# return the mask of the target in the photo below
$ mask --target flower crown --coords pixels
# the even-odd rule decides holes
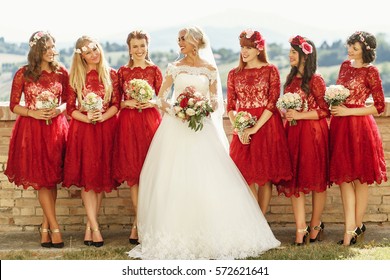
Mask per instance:
[[[368,44],[365,39],[362,31],[356,31],[355,34],[359,36],[359,41],[363,43],[365,45],[366,49],[367,50],[371,50],[371,48]]]
[[[302,37],[298,35],[294,37],[291,37],[289,40],[290,44],[299,46],[306,55],[311,54],[313,51],[313,47]]]
[[[261,36],[260,32],[256,31],[254,31],[251,29],[247,29],[243,31],[242,31],[239,37],[240,39],[245,37],[247,39],[254,42],[256,48],[260,51],[264,50],[265,42],[264,38]]]
[[[81,49],[78,48],[74,49],[74,52],[80,54],[83,52],[85,52],[89,49],[88,48],[92,49],[98,46],[97,45],[97,44],[93,42],[91,42],[86,46],[81,47]]]
[[[37,41],[39,40],[46,35],[50,35],[49,34],[48,32],[40,31],[38,32],[36,32],[33,37],[29,43],[30,48],[32,48],[35,44],[36,46]]]

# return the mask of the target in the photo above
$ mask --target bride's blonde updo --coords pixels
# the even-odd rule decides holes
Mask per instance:
[[[192,27],[184,28],[181,30],[179,31],[185,31],[185,34],[184,39],[198,49],[202,49],[206,47],[207,43],[204,33],[199,27],[194,26]]]

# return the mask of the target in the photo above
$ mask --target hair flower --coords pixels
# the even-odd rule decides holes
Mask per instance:
[[[33,37],[29,43],[30,48],[32,48],[35,44],[36,46],[37,41],[41,39],[43,36],[48,35],[50,34],[47,32],[41,31],[39,31],[35,33]]]
[[[254,31],[251,29],[247,29],[243,31],[242,31],[239,37],[240,38],[245,38],[253,42],[255,46],[255,48],[259,50],[260,51],[264,50],[265,42],[264,38],[262,36],[259,31]]]
[[[302,36],[296,35],[298,36],[292,37],[289,40],[290,44],[299,46],[302,49],[303,53],[307,55],[312,53],[313,52],[313,48]]]

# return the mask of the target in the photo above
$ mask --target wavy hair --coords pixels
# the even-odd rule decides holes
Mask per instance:
[[[43,56],[47,50],[46,47],[46,42],[51,39],[55,44],[55,39],[50,33],[41,31],[37,31],[32,34],[29,40],[30,49],[28,55],[27,60],[28,64],[26,66],[26,70],[24,74],[24,77],[31,80],[36,81],[38,80],[42,72],[41,67],[42,60]],[[60,67],[60,65],[57,61],[49,62],[49,67],[52,71],[57,73]]]
[[[266,51],[265,40],[264,42],[264,46],[262,46],[262,50],[258,50],[257,46],[256,37],[257,36],[252,36],[249,38],[246,37],[244,32],[241,32],[240,36],[239,37],[239,42],[241,47],[248,47],[257,49],[259,52],[258,56],[257,54],[257,59],[261,62],[268,63],[267,53]],[[239,64],[237,68],[236,67],[236,72],[238,72],[245,68],[245,67],[247,63],[243,61],[240,51],[239,58]],[[254,31],[257,32],[261,35],[258,31]],[[263,40],[265,39],[261,37]]]
[[[376,57],[376,50],[377,44],[376,39],[374,35],[368,32],[362,31],[358,31],[354,33],[347,39],[347,45],[352,45],[356,43],[358,41],[362,49],[362,55],[363,63],[370,63],[374,61]]]
[[[310,92],[310,86],[309,84],[312,77],[316,72],[317,68],[317,55],[316,48],[314,44],[311,40],[304,38],[307,43],[311,45],[313,49],[311,54],[306,54],[304,53],[299,45],[294,44],[290,43],[291,47],[298,52],[299,56],[298,65],[296,66],[292,66],[290,72],[287,77],[283,88],[285,89],[292,81],[294,77],[298,74],[298,69],[300,65],[304,62],[305,63],[304,67],[304,71],[302,74],[302,81],[301,88],[308,96]],[[305,62],[303,61],[305,57]]]

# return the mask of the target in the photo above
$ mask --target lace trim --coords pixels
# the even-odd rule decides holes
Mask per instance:
[[[211,84],[215,82],[217,78],[217,71],[215,70],[211,70],[206,67],[194,67],[186,65],[178,65],[168,64],[167,70],[167,75],[172,75],[175,79],[177,75],[181,73],[187,73],[193,75],[205,75],[209,79]]]

